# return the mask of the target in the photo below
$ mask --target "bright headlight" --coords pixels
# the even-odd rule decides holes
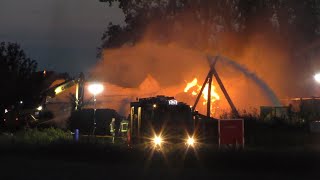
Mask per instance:
[[[195,142],[195,139],[192,137],[188,137],[187,141],[187,145],[190,146],[194,146]]]
[[[155,136],[153,139],[153,141],[154,145],[159,146],[161,145],[163,141],[161,137],[159,136]]]
[[[38,109],[36,110],[40,111],[44,108],[41,106],[40,106],[36,108]]]

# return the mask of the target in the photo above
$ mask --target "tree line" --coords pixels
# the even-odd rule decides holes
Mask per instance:
[[[233,0],[164,0],[99,0],[112,6],[118,5],[125,15],[125,26],[110,23],[102,38],[102,44],[101,49],[122,47],[125,44],[134,44],[140,41],[152,23],[157,22],[161,22],[161,30],[157,31],[158,27],[153,29],[159,39],[163,41],[171,39],[170,34],[165,30],[170,30],[178,23],[182,27],[188,27],[188,23],[192,22],[192,25],[197,27],[197,33],[201,35],[190,38],[191,42],[201,42],[197,48],[201,49],[209,47],[214,48],[218,46],[225,36],[230,36],[241,37],[241,41],[244,41],[252,35],[257,32],[279,37],[287,43],[291,49],[300,49],[307,44],[320,36],[320,1],[318,0]],[[185,28],[181,28],[176,31],[184,32]]]
[[[27,56],[25,52],[18,43],[4,42],[0,42],[0,78],[1,86],[0,93],[1,101],[0,103],[2,111],[5,108],[11,108],[11,106],[17,106],[20,104],[30,104],[39,94],[40,89],[38,88],[38,84],[40,80],[35,78],[35,73],[37,69],[37,62]]]

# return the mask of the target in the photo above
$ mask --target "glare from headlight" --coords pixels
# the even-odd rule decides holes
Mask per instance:
[[[314,74],[314,78],[317,83],[320,83],[320,73],[319,73],[315,75]]]
[[[39,111],[42,111],[43,107],[41,106],[37,107],[38,112]]]
[[[154,145],[158,146],[162,146],[161,145],[163,141],[161,137],[159,136],[155,136],[153,139],[153,141]]]
[[[187,145],[190,146],[194,146],[195,142],[194,138],[192,137],[188,137],[187,141]]]

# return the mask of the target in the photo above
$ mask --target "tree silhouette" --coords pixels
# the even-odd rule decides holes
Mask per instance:
[[[191,32],[187,37],[186,41],[194,45],[198,48],[212,48],[219,46],[224,37],[232,35],[238,38],[245,39],[256,33],[265,34],[272,36],[277,36],[285,40],[292,49],[298,49],[309,43],[320,35],[320,1],[316,0],[307,0],[305,1],[297,0],[202,0],[118,0],[99,0],[102,2],[107,2],[111,6],[117,3],[124,13],[126,25],[122,27],[118,25],[110,24],[107,29],[102,38],[103,43],[101,49],[106,48],[115,48],[128,43],[133,45],[140,40],[149,25],[155,22],[164,22],[152,30],[153,34],[163,42],[171,37],[166,31],[172,31],[176,24],[180,24],[181,32],[185,33],[187,29],[191,29],[187,22],[192,22],[192,25],[197,27],[195,32]]]
[[[34,98],[33,91],[36,87],[37,83],[34,79],[34,74],[36,70],[37,66],[37,61],[33,60],[26,56],[25,52],[21,48],[19,44],[15,43],[10,43],[0,42],[0,74],[1,90],[0,88],[1,109],[19,104],[20,100],[22,104],[27,104],[31,103],[32,99]]]
[[[194,32],[190,31],[190,38],[185,41],[192,42],[192,43],[206,39],[207,39],[209,44],[213,36],[218,37],[218,32],[225,31],[231,31],[233,30],[237,32],[241,31],[243,18],[239,14],[238,9],[235,7],[237,0],[225,1],[220,1],[204,0],[200,1],[180,0],[174,0],[162,1],[152,0],[148,1],[144,0],[139,1],[129,0],[119,0],[119,7],[124,11],[126,24],[123,28],[118,25],[109,24],[107,31],[104,34],[102,38],[103,41],[102,48],[111,48],[118,47],[124,44],[134,44],[142,38],[148,26],[155,22],[159,22],[153,29],[156,38],[154,40],[159,40],[166,43],[170,38],[171,29],[177,26],[186,27],[188,22],[192,22],[198,28],[194,29]],[[100,0],[103,2],[109,2],[111,6],[116,1],[110,0]],[[219,27],[223,27],[224,29],[220,31]],[[178,35],[180,30],[176,29]],[[186,31],[182,27],[181,31]],[[200,36],[195,36],[194,34],[198,34]]]

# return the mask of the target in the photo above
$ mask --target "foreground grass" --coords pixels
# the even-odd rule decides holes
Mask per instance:
[[[0,148],[0,154],[1,162],[0,167],[2,170],[0,174],[1,179],[41,179],[45,177],[45,179],[102,179],[119,178],[180,179],[197,179],[200,177],[204,178],[227,179],[243,178],[248,179],[260,179],[263,177],[269,177],[264,179],[304,179],[319,177],[318,173],[320,158],[318,152],[304,151],[288,151],[284,152],[252,150],[236,151],[221,151],[214,149],[203,149],[184,151],[177,151],[170,153],[154,152],[138,149],[134,149],[104,144],[88,144],[82,143],[70,144],[56,143],[43,146],[12,146],[9,148]]]
[[[209,177],[219,179],[232,179],[244,177],[247,179],[261,179],[261,177],[267,177],[263,179],[305,179],[317,177],[320,166],[320,152],[317,148],[317,141],[313,141],[308,147],[306,144],[297,145],[297,143],[284,143],[279,146],[278,143],[272,143],[270,139],[265,147],[262,145],[261,138],[257,137],[255,141],[259,140],[259,145],[257,146],[250,144],[242,150],[236,150],[227,148],[219,149],[214,145],[208,145],[202,144],[202,148],[176,149],[170,152],[160,151],[154,151],[141,146],[133,147],[128,147],[125,143],[118,141],[113,145],[108,138],[81,137],[79,142],[75,142],[70,132],[52,128],[48,129],[22,131],[12,135],[8,134],[0,136],[0,156],[1,160],[0,167],[1,171],[0,175],[0,179],[91,179],[126,178],[135,177],[139,178],[160,179],[194,179],[198,177]],[[285,140],[290,137],[283,136],[281,140]],[[272,138],[278,138],[274,133]],[[298,143],[304,142],[299,139]]]
[[[0,143],[8,145],[13,144],[19,144],[40,145],[46,145],[57,142],[65,142],[72,141],[72,135],[70,131],[64,131],[60,129],[52,128],[47,128],[45,129],[39,129],[41,130],[35,129],[28,129],[16,132],[17,133],[3,133],[0,137]]]

